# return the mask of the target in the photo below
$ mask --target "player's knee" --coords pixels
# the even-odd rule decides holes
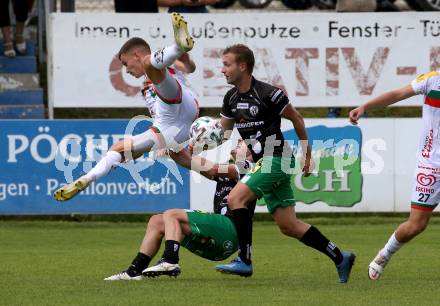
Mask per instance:
[[[154,215],[151,217],[150,218],[148,222],[148,227],[157,227],[161,222],[162,224],[162,215]]]
[[[163,218],[163,214],[157,214],[159,215],[154,215],[151,217],[150,218],[147,225],[147,231],[155,231],[164,234],[164,227]]]
[[[125,150],[123,149],[129,144],[123,141],[125,140],[121,140],[115,143],[111,146],[110,150],[113,151],[123,154]]]
[[[166,219],[179,219],[179,217],[181,214],[181,210],[179,209],[169,209],[164,212],[163,217]]]

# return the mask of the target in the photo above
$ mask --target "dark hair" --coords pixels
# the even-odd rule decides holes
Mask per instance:
[[[245,45],[241,44],[235,44],[224,49],[223,54],[223,55],[229,53],[235,54],[237,64],[238,63],[245,63],[247,67],[247,71],[251,74],[252,74],[255,62],[255,60],[253,52],[250,48]]]
[[[122,54],[125,54],[131,51],[136,48],[142,49],[148,53],[152,53],[149,45],[144,39],[137,37],[132,37],[134,38],[130,38],[127,42],[125,42],[118,53],[118,57],[120,61],[120,59]]]

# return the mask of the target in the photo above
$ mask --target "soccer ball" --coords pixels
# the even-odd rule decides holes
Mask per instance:
[[[219,121],[211,117],[206,116],[198,118],[194,121],[191,127],[190,134],[191,140],[191,144],[198,149],[207,150],[214,148],[218,146],[222,143],[223,137],[223,130],[221,126]]]

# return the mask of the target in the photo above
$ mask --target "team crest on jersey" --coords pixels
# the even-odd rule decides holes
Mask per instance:
[[[255,117],[258,113],[259,111],[259,110],[258,106],[251,106],[250,109],[250,114]]]
[[[233,244],[230,240],[226,240],[223,244],[223,248],[226,250],[231,250],[233,248]]]

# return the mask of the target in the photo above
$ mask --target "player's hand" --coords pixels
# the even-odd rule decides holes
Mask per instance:
[[[311,154],[307,154],[307,156],[306,157],[301,159],[301,163],[302,167],[303,176],[306,177],[310,176],[311,172],[313,171],[314,165],[312,157],[311,159]]]
[[[184,63],[186,63],[190,62],[190,57],[188,53],[184,53],[177,59],[180,61]]]
[[[169,156],[169,154],[168,149],[160,149],[155,151],[155,159],[160,158],[170,157]]]
[[[350,111],[349,115],[349,119],[352,124],[357,125],[358,123],[359,118],[364,114],[365,110],[363,106],[360,106]]]

